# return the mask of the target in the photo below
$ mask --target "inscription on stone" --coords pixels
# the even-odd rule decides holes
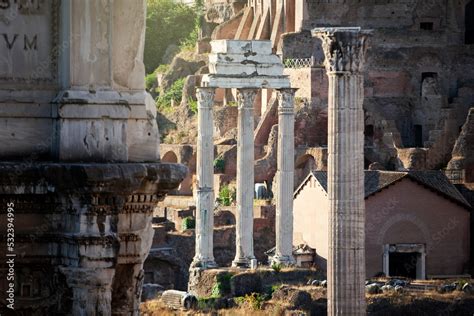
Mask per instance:
[[[53,82],[56,77],[57,67],[57,58],[59,47],[57,42],[58,4],[58,0],[0,0],[0,83],[8,83],[17,82],[30,83]]]

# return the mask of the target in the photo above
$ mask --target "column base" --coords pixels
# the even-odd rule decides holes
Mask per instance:
[[[246,258],[235,258],[232,262],[232,267],[245,268],[250,268],[251,266],[251,260],[253,260],[256,258],[254,257],[248,257]]]
[[[194,268],[209,269],[217,268],[218,266],[216,262],[212,259],[213,260],[194,259],[190,266],[190,269]]]
[[[271,265],[276,264],[278,264],[284,266],[292,266],[296,265],[296,262],[293,256],[291,255],[287,256],[275,256],[271,258]]]

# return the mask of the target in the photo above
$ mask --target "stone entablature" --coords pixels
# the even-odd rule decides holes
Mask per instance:
[[[201,83],[202,87],[237,88],[255,88],[259,89],[268,88],[290,88],[290,83],[288,77],[283,74],[283,66],[279,57],[272,53],[272,46],[271,41],[241,41],[217,40],[211,42],[212,51],[209,55],[209,74],[203,76]]]

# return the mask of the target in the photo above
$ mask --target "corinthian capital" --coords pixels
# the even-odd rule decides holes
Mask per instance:
[[[296,90],[297,89],[289,88],[285,88],[283,89],[279,89],[277,93],[279,114],[283,114],[287,113],[289,114],[293,114],[294,104],[294,97]]]
[[[363,30],[359,27],[338,27],[334,28],[317,28],[312,30],[312,35],[322,40],[322,46],[325,57],[325,66],[328,74],[335,73],[343,73],[358,74],[362,72],[364,66],[367,47],[367,40],[371,32],[368,30]]]
[[[238,108],[253,108],[254,101],[257,93],[257,89],[249,89],[245,88],[243,89],[237,89],[237,98]]]
[[[201,87],[196,89],[196,97],[198,101],[198,107],[201,108],[211,108],[214,102],[215,88],[211,88]]]

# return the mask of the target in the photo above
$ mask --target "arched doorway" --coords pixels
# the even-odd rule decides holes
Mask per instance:
[[[161,160],[162,162],[171,163],[177,163],[178,161],[176,154],[172,151],[169,151],[163,156]]]
[[[465,10],[465,44],[474,44],[474,1],[471,1],[466,5]]]

